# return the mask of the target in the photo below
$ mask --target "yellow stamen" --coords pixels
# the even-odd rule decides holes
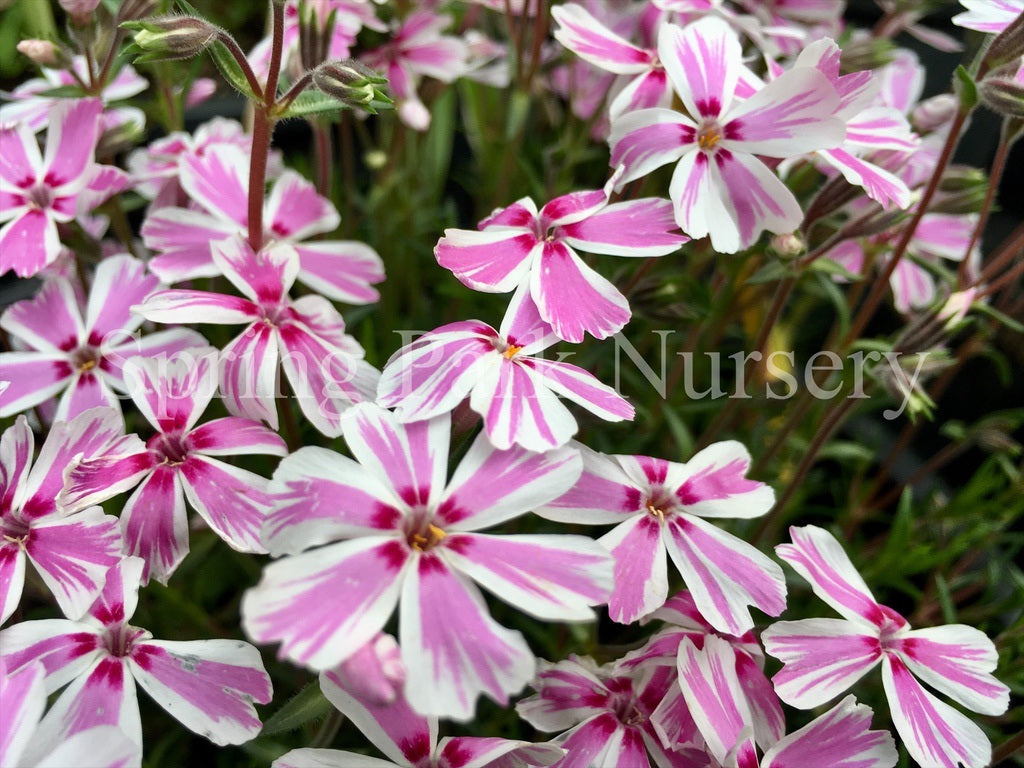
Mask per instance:
[[[707,132],[701,133],[698,137],[698,144],[700,148],[705,150],[713,148],[718,143],[722,136],[716,131],[712,130]]]
[[[446,532],[433,524],[429,524],[427,530],[427,535],[417,533],[412,535],[410,539],[410,545],[415,549],[422,551],[431,548],[447,537]]]
[[[79,368],[80,372],[85,372],[95,368],[97,364],[95,360],[88,360],[80,364]]]
[[[647,510],[654,516],[660,520],[664,520],[665,515],[664,511],[649,502],[646,506]]]
[[[503,353],[504,357],[511,360],[522,348],[521,346],[511,345]]]

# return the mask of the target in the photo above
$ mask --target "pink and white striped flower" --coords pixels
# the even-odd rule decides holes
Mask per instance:
[[[894,768],[899,757],[889,732],[870,730],[872,711],[866,706],[855,702],[854,696],[848,696],[831,710],[797,731],[774,741],[759,762],[754,744],[751,714],[733,663],[733,649],[725,639],[709,636],[701,647],[686,638],[680,646],[678,660],[679,690],[715,764],[740,768],[777,768],[820,765],[832,768]]]
[[[349,688],[345,680],[330,671],[320,674],[320,687],[327,699],[387,757],[387,761],[337,750],[315,749],[299,749],[291,751],[274,762],[272,768],[309,768],[312,764],[322,768],[351,768],[358,765],[367,768],[492,768],[530,768],[552,765],[562,757],[564,751],[553,745],[490,737],[445,737],[438,740],[438,719],[418,714],[402,696],[389,703],[377,702]]]
[[[953,23],[965,28],[992,34],[997,34],[1003,31],[1019,16],[1024,12],[1024,0],[960,0],[960,4],[967,10],[953,17]]]
[[[690,640],[699,648],[708,636],[720,636],[729,643],[735,655],[735,673],[750,711],[750,720],[757,745],[766,748],[776,743],[785,734],[785,721],[779,700],[770,682],[763,672],[764,655],[753,632],[749,631],[738,637],[718,633],[699,612],[690,593],[684,590],[671,597],[662,607],[642,619],[642,624],[657,619],[665,622],[664,628],[655,633],[642,647],[626,655],[618,664],[624,669],[646,664],[660,664],[676,667],[680,646],[684,640]],[[681,717],[689,723],[689,714],[672,699],[681,695],[679,687],[675,686],[655,716],[656,726],[666,733],[685,731],[685,726],[671,720]]]
[[[699,612],[714,629],[739,637],[754,626],[747,607],[752,605],[774,617],[785,609],[785,586],[782,570],[775,562],[749,544],[709,523],[705,518],[754,518],[765,514],[774,504],[774,494],[770,486],[744,478],[751,459],[746,449],[734,440],[712,444],[684,464],[641,456],[608,456],[577,445],[584,458],[584,474],[569,492],[536,511],[545,518],[576,524],[617,524],[599,540],[615,557],[615,587],[608,605],[611,619],[628,624],[664,605],[668,594],[666,551],[682,575]]]
[[[321,433],[338,436],[343,415],[352,403],[374,398],[379,373],[363,360],[363,350],[345,331],[344,319],[324,297],[311,294],[292,301],[288,294],[300,270],[300,260],[294,248],[284,243],[270,244],[255,254],[246,241],[238,236],[211,245],[215,267],[243,294],[244,298],[203,291],[174,289],[156,292],[134,310],[148,319],[162,323],[192,322],[249,326],[221,352],[220,386],[225,405],[233,415],[269,423],[276,431],[278,423],[276,396],[279,364],[304,415]]]
[[[574,3],[554,6],[550,13],[560,26],[553,35],[563,46],[599,69],[623,76],[631,76],[609,105],[609,115],[613,119],[624,113],[645,108],[671,106],[672,90],[664,69],[658,60],[656,50],[636,46],[600,22],[584,6]]]
[[[0,317],[0,325],[16,342],[16,351],[0,353],[0,381],[9,382],[7,388],[0,388],[0,417],[17,414],[61,394],[54,418],[65,421],[93,407],[106,406],[121,411],[117,392],[124,391],[123,364],[133,357],[172,354],[191,347],[205,346],[206,340],[193,330],[177,328],[146,335],[138,334],[143,319],[130,309],[160,287],[157,278],[147,273],[145,263],[125,254],[105,258],[97,267],[83,315],[74,284],[65,277],[53,277],[46,281],[35,297],[12,305]]]
[[[628,302],[615,286],[583,262],[574,249],[601,254],[641,257],[660,256],[676,251],[688,239],[672,232],[674,228],[670,202],[653,197],[608,204],[617,173],[602,190],[571,193],[551,200],[539,210],[531,198],[523,198],[480,222],[479,231],[447,229],[434,250],[439,264],[452,271],[461,282],[474,290],[505,294],[526,283],[541,317],[561,340],[581,342],[586,332],[601,340],[620,330],[630,319]]]
[[[541,319],[524,283],[515,293],[499,331],[477,320],[452,323],[429,332],[395,354],[384,369],[378,389],[378,404],[395,408],[397,417],[404,422],[424,420],[449,412],[468,396],[470,408],[482,416],[491,444],[504,451],[514,445],[540,452],[565,445],[577,430],[575,419],[558,398],[563,396],[609,422],[633,418],[634,410],[621,396],[585,370],[565,362],[547,360],[536,356],[557,341],[549,325]]]
[[[134,452],[93,458],[79,463],[68,473],[58,504],[70,512],[100,503],[139,484],[125,505],[120,518],[127,554],[144,558],[143,584],[152,577],[164,584],[189,551],[186,499],[215,533],[238,552],[267,552],[260,542],[260,529],[270,502],[266,479],[214,457],[251,454],[286,455],[284,440],[258,422],[236,417],[221,418],[195,426],[217,390],[216,349],[202,349],[167,360],[136,358],[125,364],[125,379],[129,395],[156,433]]]
[[[6,102],[0,106],[0,124],[25,123],[32,132],[38,132],[52,122],[53,111],[67,99],[43,95],[57,88],[73,88],[79,86],[79,80],[89,83],[88,65],[84,56],[75,56],[72,60],[70,70],[42,69],[42,77],[27,80],[8,93],[1,93]],[[127,126],[135,133],[141,135],[145,127],[146,120],[144,112],[137,107],[111,104],[126,100],[146,90],[148,84],[131,65],[124,64],[97,95],[104,107],[100,119],[100,134]]]
[[[40,661],[23,666],[17,673],[9,674],[5,663],[0,657],[0,699],[4,707],[4,716],[0,723],[0,764],[8,768],[63,768],[88,765],[97,768],[133,768],[141,764],[141,749],[116,727],[98,726],[82,731],[65,740],[55,743],[37,731],[46,705],[45,668]]]
[[[141,559],[128,557],[109,570],[104,588],[81,621],[55,619],[24,622],[0,631],[0,653],[11,673],[40,662],[45,669],[44,684],[48,695],[67,685],[42,721],[37,736],[45,743],[55,743],[97,726],[117,726],[135,744],[142,745],[141,725],[136,683],[183,725],[219,745],[245,743],[262,729],[253,704],[271,701],[271,683],[257,649],[239,640],[155,641],[149,631],[128,624],[137,607],[139,582],[143,566]]]
[[[360,55],[360,60],[387,76],[390,93],[394,97],[399,118],[408,126],[419,131],[425,131],[430,125],[430,113],[416,94],[420,77],[426,76],[449,84],[466,73],[469,54],[468,47],[462,39],[440,33],[453,22],[450,16],[438,13],[426,7],[412,12],[397,25],[388,43]]]
[[[0,231],[0,275],[12,270],[20,277],[31,277],[56,259],[61,248],[56,224],[68,222],[85,213],[126,186],[126,174],[114,167],[97,165],[94,161],[94,153],[99,134],[100,102],[95,99],[61,100],[50,113],[45,155],[41,155],[34,134],[26,124],[0,124],[0,222],[6,222]]]
[[[32,463],[34,437],[23,415],[0,437],[0,608],[0,623],[7,620],[19,604],[23,589],[26,559],[32,563],[65,615],[77,619],[86,611],[101,589],[105,572],[121,559],[122,544],[116,517],[105,515],[97,506],[68,515],[57,508],[55,501],[63,486],[63,474],[76,457],[90,457],[108,452],[114,454],[136,450],[140,442],[134,435],[126,436],[120,414],[110,409],[96,408],[67,423],[59,422],[53,425],[36,461]]]
[[[248,210],[249,161],[246,152],[237,146],[220,142],[201,152],[184,154],[177,163],[178,181],[196,206],[191,208],[166,207],[152,212],[143,224],[142,235],[146,246],[159,253],[150,263],[151,270],[168,284],[221,274],[211,254],[211,244],[229,237],[247,236]],[[372,285],[384,279],[382,262],[376,252],[366,244],[355,241],[321,240],[305,242],[308,238],[335,230],[341,218],[331,202],[317,193],[315,187],[298,173],[289,170],[283,172],[271,187],[264,206],[265,245],[286,244],[293,246],[299,257],[298,279],[314,291],[335,300],[353,304],[372,303],[380,297]]]
[[[653,715],[676,682],[675,668],[666,666],[653,666],[624,670],[613,663],[599,667],[589,657],[572,657],[557,663],[541,662],[540,670],[532,685],[537,693],[519,702],[516,708],[521,717],[539,730],[546,732],[562,732],[551,742],[565,749],[566,755],[554,768],[649,768],[651,757],[659,768],[704,768],[708,763],[699,760],[702,751],[693,749],[693,738],[698,736],[691,723],[688,732],[673,733],[670,740],[657,730]]]
[[[843,692],[881,662],[882,678],[894,725],[911,756],[920,764],[942,768],[981,768],[991,761],[991,747],[982,730],[961,713],[938,699],[921,685],[917,678],[973,711],[990,715],[1002,714],[1008,708],[1008,688],[991,675],[997,664],[996,648],[982,632],[962,624],[913,630],[903,616],[876,601],[837,540],[828,532],[815,526],[791,527],[792,544],[779,545],[775,551],[809,582],[815,594],[842,615],[844,619],[812,619],[776,622],[761,634],[767,653],[781,660],[786,666],[773,678],[778,695],[788,704],[803,709],[818,707]]]
[[[743,101],[736,99],[743,62],[740,42],[735,32],[721,19],[709,16],[683,28],[665,23],[659,31],[658,56],[687,114],[667,109],[645,109],[624,115],[613,122],[610,140],[612,166],[626,165],[620,185],[643,176],[668,163],[676,163],[669,192],[675,207],[675,218],[684,232],[694,238],[709,236],[716,252],[734,252],[752,245],[764,230],[776,233],[792,232],[800,223],[803,213],[794,195],[757,156],[784,158],[839,146],[845,139],[845,127],[834,115],[839,103],[838,93],[826,77],[808,66],[790,69]]]
[[[315,669],[329,669],[350,656],[375,635],[399,606],[399,639],[406,675],[405,695],[418,713],[464,719],[470,718],[481,692],[503,704],[533,676],[536,662],[521,634],[498,625],[490,616],[475,581],[505,601],[535,617],[550,621],[586,621],[594,618],[590,607],[605,601],[610,587],[610,561],[606,552],[589,538],[565,535],[492,535],[477,532],[512,519],[564,493],[580,475],[579,454],[565,447],[541,455],[516,448],[499,452],[481,434],[446,484],[450,421],[447,415],[403,426],[390,412],[365,402],[354,407],[343,422],[344,437],[357,462],[322,448],[304,447],[282,461],[273,477],[279,500],[264,528],[264,542],[274,555],[298,553],[267,566],[261,582],[246,594],[241,608],[248,635],[258,642],[282,642],[280,655]]]

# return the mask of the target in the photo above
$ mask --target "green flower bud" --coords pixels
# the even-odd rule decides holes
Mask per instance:
[[[218,27],[200,18],[181,15],[169,15],[150,18],[134,22],[125,22],[120,26],[134,31],[134,45],[143,55],[137,60],[146,61],[187,59],[196,56],[217,40],[222,33]]]
[[[316,88],[354,108],[358,108],[375,113],[377,107],[392,104],[391,100],[381,87],[387,83],[387,79],[360,62],[352,59],[328,61],[313,70],[312,81]]]

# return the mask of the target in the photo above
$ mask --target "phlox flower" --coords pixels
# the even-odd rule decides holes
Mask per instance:
[[[117,455],[98,456],[77,463],[69,472],[58,502],[63,509],[72,511],[96,504],[138,485],[119,516],[127,554],[144,558],[143,584],[152,577],[164,584],[189,551],[186,500],[230,547],[243,552],[266,552],[260,543],[260,528],[270,503],[266,479],[216,459],[220,456],[263,454],[282,456],[287,452],[283,439],[256,421],[235,417],[220,418],[195,426],[217,388],[216,349],[199,349],[171,360],[137,358],[125,364],[126,388],[137,407],[156,433],[134,452],[119,451]]]
[[[761,633],[766,652],[784,662],[784,668],[772,678],[781,700],[802,710],[817,707],[839,695],[881,662],[882,680],[895,728],[910,754],[919,764],[939,768],[980,768],[990,763],[992,749],[982,730],[961,713],[938,699],[923,687],[917,678],[973,711],[994,716],[1007,711],[1009,689],[990,674],[998,664],[995,646],[982,632],[962,624],[913,630],[903,616],[876,601],[837,540],[829,532],[815,526],[791,527],[792,544],[779,545],[775,551],[811,584],[814,593],[845,617],[841,619],[811,619],[777,622]]]
[[[15,674],[9,674],[5,664],[0,657],[0,699],[4,707],[4,717],[0,722],[0,764],[8,768],[73,768],[87,765],[96,768],[133,768],[141,764],[141,748],[127,738],[125,734],[114,726],[98,726],[80,731],[73,736],[57,743],[40,738],[38,729],[46,704],[46,692],[44,682],[46,671],[42,663],[34,662],[24,666]]]
[[[127,624],[137,608],[139,581],[144,562],[129,556],[108,571],[104,588],[82,620],[53,619],[22,622],[0,632],[0,654],[11,673],[40,661],[45,669],[44,684],[48,695],[65,688],[40,724],[37,737],[44,743],[55,743],[97,726],[117,726],[135,745],[143,745],[136,683],[167,712],[191,730],[219,745],[244,743],[257,735],[262,726],[252,703],[268,703],[271,698],[271,682],[256,648],[239,640],[162,641],[153,639],[149,631]]]
[[[360,60],[387,76],[390,94],[394,97],[399,118],[408,126],[419,131],[425,131],[430,125],[430,113],[420,100],[416,92],[420,77],[427,76],[450,84],[466,72],[469,53],[465,40],[440,33],[451,24],[451,17],[426,8],[413,11],[397,25],[387,43],[360,55]]]
[[[491,737],[444,737],[438,741],[438,719],[418,714],[402,696],[389,703],[376,702],[349,688],[344,679],[329,671],[320,674],[320,687],[327,699],[373,743],[386,756],[386,760],[336,750],[318,749],[294,749],[274,762],[272,768],[308,768],[312,765],[322,768],[391,768],[527,768],[553,765],[564,753],[554,745]]]
[[[589,538],[567,535],[490,535],[478,531],[506,522],[564,493],[580,475],[580,458],[568,447],[538,455],[518,448],[496,451],[483,434],[477,438],[447,484],[450,419],[446,416],[405,425],[381,407],[365,403],[353,407],[342,424],[345,440],[356,461],[322,448],[304,447],[282,461],[273,478],[278,500],[264,527],[264,541],[273,555],[291,554],[267,567],[259,584],[245,595],[241,610],[247,634],[258,642],[282,642],[280,655],[315,669],[327,669],[343,661],[375,635],[399,607],[399,639],[406,676],[405,694],[413,708],[422,714],[469,719],[481,692],[503,704],[533,676],[536,661],[520,633],[502,627],[491,618],[475,581],[506,602],[544,621],[585,621],[593,618],[591,606],[605,601],[610,585],[610,561],[606,552]]]
[[[67,99],[43,95],[48,91],[59,88],[77,87],[78,82],[72,74],[72,70],[83,82],[89,82],[88,67],[84,56],[74,56],[69,70],[58,70],[42,67],[42,77],[27,80],[8,93],[0,93],[6,101],[0,108],[0,124],[25,123],[32,132],[38,132],[52,122],[52,112]],[[131,127],[133,133],[141,133],[145,126],[145,115],[142,110],[131,106],[107,106],[134,97],[146,90],[148,84],[131,65],[124,64],[97,95],[104,106],[100,119],[100,134],[125,126]]]
[[[123,390],[123,364],[132,357],[170,354],[206,343],[202,336],[190,329],[176,328],[146,335],[137,332],[144,319],[130,309],[159,287],[159,279],[147,273],[145,263],[125,254],[105,258],[96,268],[84,313],[80,307],[75,285],[67,278],[53,277],[47,280],[34,298],[15,303],[0,316],[0,325],[15,341],[17,351],[0,353],[0,380],[8,384],[0,390],[0,417],[16,414],[61,394],[54,418],[62,420],[70,419],[92,407],[107,406],[120,411],[120,402],[116,393]]]
[[[470,408],[483,417],[485,430],[494,447],[504,450],[516,444],[529,450],[542,451],[565,445],[577,430],[575,419],[558,398],[562,395],[602,418],[613,422],[634,417],[634,410],[621,396],[583,369],[562,361],[550,361],[536,356],[558,340],[539,314],[524,284],[515,293],[498,332],[480,321],[455,322],[431,331],[396,353],[384,368],[378,389],[378,404],[395,408],[397,417],[404,422],[424,420],[451,411],[468,396]]]
[[[45,153],[41,156],[34,132],[24,123],[0,124],[0,222],[6,222],[0,231],[0,275],[12,269],[20,277],[32,276],[56,259],[60,250],[57,224],[71,222],[126,186],[125,173],[113,167],[94,163],[94,153],[99,134],[100,102],[95,99],[78,100],[62,100],[50,111]]]
[[[848,696],[832,709],[802,728],[775,741],[759,761],[754,743],[751,714],[733,663],[733,650],[727,640],[709,636],[701,646],[686,638],[680,645],[678,659],[678,687],[714,765],[729,768],[802,768],[818,765],[834,768],[894,768],[899,757],[889,732],[870,730],[872,711],[866,706],[855,702],[854,696]]]
[[[589,657],[571,656],[557,663],[543,662],[532,686],[537,693],[517,703],[516,709],[520,716],[541,732],[561,732],[552,742],[566,750],[566,755],[554,768],[649,768],[651,757],[659,768],[703,768],[706,763],[699,760],[701,754],[689,746],[696,730],[668,743],[657,729],[653,716],[669,691],[677,685],[675,667],[657,666],[623,669],[613,663],[598,667]]]
[[[373,398],[379,373],[363,360],[363,350],[345,331],[344,319],[323,296],[307,295],[293,301],[288,295],[301,266],[294,248],[284,243],[270,244],[257,253],[239,236],[214,243],[211,248],[214,265],[245,297],[193,290],[166,290],[156,292],[134,309],[149,320],[165,323],[247,324],[247,328],[221,352],[220,389],[226,407],[233,415],[266,422],[276,430],[279,422],[276,402],[278,367],[282,367],[303,414],[319,431],[332,436],[339,434],[342,414],[354,402]]]
[[[180,157],[177,165],[179,182],[197,208],[168,207],[154,211],[146,218],[141,231],[146,246],[159,253],[150,263],[150,269],[168,284],[221,274],[211,254],[211,243],[247,233],[249,171],[247,153],[237,146],[219,143],[200,153],[189,153]],[[369,286],[384,279],[383,266],[377,253],[368,245],[355,241],[322,240],[303,242],[307,238],[335,230],[341,218],[331,202],[317,193],[313,185],[296,172],[289,170],[283,172],[271,187],[264,206],[264,244],[290,244],[299,255],[298,279],[313,290],[332,299],[353,304],[371,303],[379,298],[377,291]]]
[[[937,295],[935,276],[917,261],[938,265],[944,260],[958,262],[967,257],[972,264],[981,257],[977,246],[968,254],[968,248],[978,221],[977,214],[962,215],[931,213],[923,216],[907,246],[907,257],[901,259],[889,279],[897,311],[905,314],[931,306]],[[864,244],[854,240],[845,241],[829,251],[827,256],[857,275],[863,272],[867,251],[875,251],[878,265],[883,267],[900,233],[896,231],[868,238]]]
[[[672,92],[665,71],[658,60],[656,50],[636,46],[600,22],[581,5],[574,3],[554,6],[550,12],[559,25],[554,36],[564,47],[599,69],[619,75],[632,77],[617,94],[609,106],[609,116],[613,119],[625,112],[650,107],[667,107],[671,104]]]
[[[781,568],[753,546],[709,523],[705,518],[753,518],[765,514],[775,502],[772,488],[744,477],[751,460],[746,448],[734,441],[716,443],[699,452],[684,464],[641,456],[607,456],[578,445],[584,459],[584,474],[568,493],[536,510],[540,515],[554,520],[579,524],[617,524],[599,540],[615,557],[615,587],[608,605],[611,619],[628,624],[662,606],[668,596],[666,551],[682,575],[698,610],[716,630],[739,636],[754,627],[747,607],[753,605],[775,617],[785,608],[785,585]]]
[[[736,33],[722,20],[710,15],[684,28],[665,23],[659,31],[658,56],[688,114],[666,109],[643,109],[614,120],[610,137],[612,166],[626,165],[620,185],[643,176],[665,164],[676,163],[669,191],[675,207],[675,219],[684,232],[694,238],[710,236],[713,249],[729,253],[751,246],[765,229],[774,233],[789,233],[800,224],[803,214],[795,196],[757,156],[785,158],[839,146],[845,138],[845,127],[834,115],[840,98],[826,77],[809,66],[790,69],[743,101],[735,99],[743,65],[741,45]]]
[[[121,416],[110,408],[96,408],[67,423],[59,422],[52,426],[36,461],[32,462],[34,437],[23,415],[0,438],[0,606],[0,623],[7,620],[19,604],[24,584],[26,558],[32,563],[65,615],[77,619],[86,611],[101,589],[106,571],[121,559],[122,544],[117,519],[94,507],[70,514],[58,509],[54,500],[63,487],[63,474],[75,458],[136,450],[140,441],[133,435],[125,437]]]
[[[967,10],[953,17],[953,23],[965,28],[992,34],[998,34],[1008,27],[1014,20],[1024,12],[1024,0],[960,0],[960,4]]]
[[[435,248],[435,255],[440,265],[452,271],[461,282],[474,290],[499,293],[510,292],[525,282],[541,317],[561,340],[581,342],[586,332],[601,340],[620,330],[630,319],[628,302],[615,286],[583,262],[574,249],[601,254],[644,257],[665,255],[676,250],[688,239],[672,232],[674,228],[669,201],[651,197],[608,204],[616,174],[603,190],[570,193],[551,200],[539,210],[531,198],[523,198],[480,222],[479,231],[447,229]]]
[[[728,642],[735,656],[735,674],[748,706],[755,740],[764,749],[780,740],[785,732],[785,722],[780,703],[770,682],[763,672],[764,655],[753,632],[749,631],[738,637],[717,632],[700,613],[690,593],[684,589],[672,597],[660,608],[640,620],[645,624],[653,620],[662,620],[665,625],[640,648],[630,652],[619,662],[619,666],[626,669],[649,664],[676,666],[680,645],[687,639],[700,648],[708,637],[719,637]],[[676,701],[682,694],[680,687],[674,685],[655,715],[656,726],[666,735],[686,732],[691,721],[685,702]]]

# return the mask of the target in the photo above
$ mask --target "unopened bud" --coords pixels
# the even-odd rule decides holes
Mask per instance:
[[[841,71],[846,73],[859,71],[867,69],[877,69],[891,62],[895,55],[895,46],[890,40],[882,38],[855,37],[843,46],[841,54]]]
[[[199,54],[215,41],[221,33],[220,28],[198,17],[179,15],[168,15],[146,19],[139,21],[125,22],[120,26],[134,31],[134,46],[143,52],[139,61],[174,60],[191,58]]]
[[[138,20],[151,15],[157,7],[157,0],[123,0],[118,10],[117,21],[119,23]]]
[[[944,174],[939,187],[939,193],[930,209],[931,212],[958,215],[976,213],[980,211],[988,192],[989,180],[987,174],[980,169],[964,166],[951,166]]]
[[[90,22],[92,15],[98,6],[101,0],[59,0],[59,5],[71,18],[75,24],[81,26]]]
[[[992,73],[979,84],[979,93],[982,103],[990,109],[1005,117],[1024,117],[1024,63],[1018,61],[1008,66],[1004,66]]]
[[[387,84],[387,79],[361,62],[353,59],[325,62],[313,71],[312,81],[316,88],[354,108],[359,108],[372,113],[376,112],[376,108],[392,103],[381,86]]]
[[[798,233],[790,233],[775,235],[770,242],[770,248],[779,256],[784,259],[791,259],[801,255],[806,251],[805,243]]]
[[[1000,33],[994,38],[985,55],[985,64],[989,66],[996,66],[1019,58],[1024,55],[1024,14],[1018,14],[1016,18]]]
[[[940,129],[953,119],[959,108],[959,103],[957,97],[947,93],[930,98],[920,103],[914,110],[912,114],[912,123],[919,132],[928,133]]]
[[[938,319],[944,322],[944,329],[951,331],[964,320],[978,293],[978,288],[969,288],[963,291],[954,292],[948,296],[938,314]]]
[[[21,40],[17,45],[17,51],[25,56],[38,65],[52,68],[57,66],[60,62],[59,50],[53,42],[45,40],[33,39]]]

